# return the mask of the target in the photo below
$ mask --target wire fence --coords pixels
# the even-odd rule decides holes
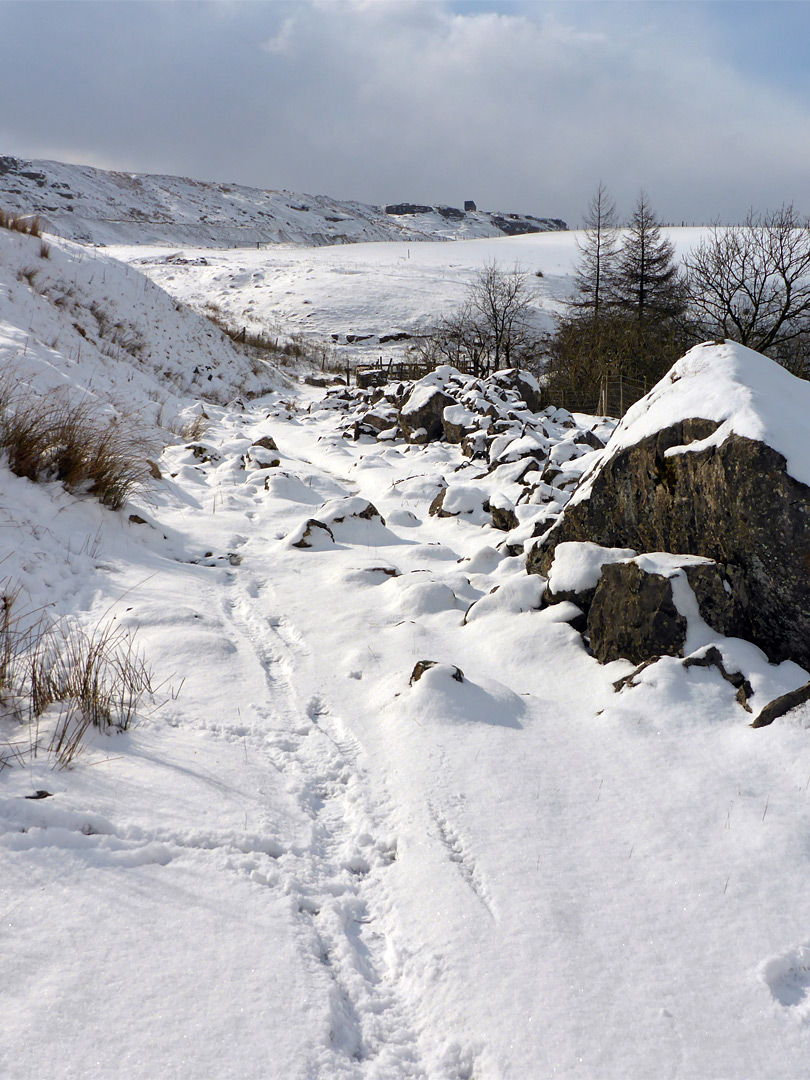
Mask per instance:
[[[575,412],[619,418],[623,417],[629,408],[644,396],[648,390],[648,381],[633,379],[619,373],[618,375],[603,376],[597,386],[583,388],[560,384],[544,388],[543,397],[546,402],[566,409],[570,412]]]

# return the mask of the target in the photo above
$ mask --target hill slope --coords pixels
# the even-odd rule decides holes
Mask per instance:
[[[116,172],[50,161],[29,161],[8,156],[0,158],[0,205],[12,212],[39,214],[50,232],[85,243],[147,243],[212,247],[251,246],[264,243],[320,245],[365,241],[476,238],[565,229],[565,222],[515,214],[467,212],[450,208],[400,204],[386,208],[313,196],[175,177]]]

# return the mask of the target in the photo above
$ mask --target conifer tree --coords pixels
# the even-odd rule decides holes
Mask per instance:
[[[632,217],[626,229],[611,285],[612,300],[619,309],[632,314],[640,324],[658,322],[676,317],[684,309],[683,295],[674,258],[674,246],[661,232],[661,226],[643,191],[639,195]]]

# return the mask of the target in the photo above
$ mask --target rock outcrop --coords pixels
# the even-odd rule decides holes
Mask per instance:
[[[746,638],[759,645],[774,662],[789,659],[810,667],[810,452],[803,453],[810,402],[810,385],[793,377],[771,361],[735,344],[694,348],[653,391],[630,411],[590,474],[586,475],[558,521],[528,556],[528,571],[548,574],[560,542],[586,541],[607,547],[625,547],[641,552],[669,552],[702,556],[716,562],[718,579],[694,581],[696,596],[703,590],[701,614],[717,631]],[[627,590],[636,571],[607,566],[598,590],[618,589],[613,612],[602,618],[626,619]],[[655,607],[652,584],[646,584],[636,617],[642,618]],[[669,651],[679,634],[674,618],[659,652]],[[635,659],[642,653],[629,646]],[[662,598],[660,612],[669,611]]]

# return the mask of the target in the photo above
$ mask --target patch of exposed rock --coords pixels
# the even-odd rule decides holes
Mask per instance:
[[[606,547],[701,556],[714,562],[714,570],[688,573],[703,619],[718,632],[751,639],[775,662],[789,659],[810,667],[810,486],[793,476],[784,452],[746,433],[763,430],[784,448],[804,443],[807,414],[795,409],[796,398],[810,402],[810,388],[768,360],[739,347],[724,346],[713,358],[708,347],[694,360],[695,349],[630,414],[555,525],[528,555],[528,571],[548,575],[560,543],[582,541]],[[638,570],[624,566],[605,566],[589,612],[589,628],[598,641],[610,622],[616,623],[610,646],[593,648],[601,660],[620,654],[639,661],[649,649],[660,655],[682,649],[683,630],[666,597],[667,584],[644,581]],[[644,435],[652,425],[645,408],[676,420]],[[708,415],[682,416],[685,407],[702,400]],[[795,416],[803,426],[794,439],[783,429]],[[626,641],[627,623],[637,621],[637,635]],[[644,635],[638,628],[653,619],[655,631]],[[679,400],[679,382],[687,400]],[[753,385],[740,385],[745,374]],[[647,640],[642,648],[636,639],[639,635]],[[631,442],[635,428],[643,434]],[[792,458],[792,471],[801,471]],[[778,389],[786,395],[780,404]]]

